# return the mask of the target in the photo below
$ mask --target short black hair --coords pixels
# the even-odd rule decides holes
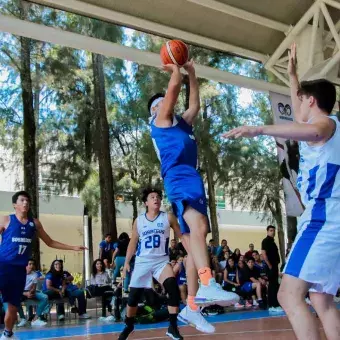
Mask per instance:
[[[249,257],[247,260],[247,264],[250,260],[251,261],[255,262],[255,259],[253,257]]]
[[[317,79],[319,80],[305,81],[301,82],[299,89],[297,93],[298,96],[305,95],[308,97],[312,96],[316,99],[317,105],[321,110],[325,111],[329,114],[331,113],[334,107],[336,99],[336,90],[334,85],[329,81],[325,79]]]
[[[210,244],[210,242],[214,242],[214,239],[210,239],[209,242]]]
[[[33,264],[36,265],[36,263],[35,259],[31,258],[30,258],[27,263],[31,262],[35,263]]]
[[[272,225],[268,225],[266,229],[268,231],[270,229],[276,229],[276,227]]]
[[[105,233],[105,238],[107,238],[109,236],[113,237],[112,236],[112,234],[111,233],[107,233],[106,235]]]
[[[122,241],[125,240],[129,240],[129,235],[125,232],[123,232],[119,235],[118,240]]]
[[[153,193],[157,193],[162,201],[163,196],[162,193],[163,192],[159,189],[150,187],[151,188],[147,188],[143,189],[142,194],[142,199],[143,203],[146,203],[147,199],[149,195],[149,194]]]
[[[29,193],[25,191],[19,191],[15,193],[12,197],[12,204],[16,204],[19,197],[19,196],[23,196],[27,198],[29,201],[30,203],[31,201],[31,197]]]
[[[148,112],[150,112],[151,104],[152,106],[153,101],[159,98],[164,98],[165,96],[165,94],[163,93],[157,93],[149,99],[148,104]]]
[[[253,250],[252,254],[253,253],[254,253],[258,255],[259,255],[259,252],[257,250]]]

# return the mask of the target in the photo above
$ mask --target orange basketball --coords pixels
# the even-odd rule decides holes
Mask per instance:
[[[180,40],[170,40],[163,45],[160,52],[161,60],[163,64],[175,64],[180,67],[184,65],[188,60],[189,55],[188,50],[188,48],[186,44]]]

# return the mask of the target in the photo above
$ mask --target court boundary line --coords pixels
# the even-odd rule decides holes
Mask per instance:
[[[109,332],[93,333],[89,333],[76,335],[56,336],[55,338],[47,337],[34,339],[36,340],[59,339],[65,339],[74,337],[91,336],[110,334],[118,334],[122,331],[110,331]],[[285,315],[281,315],[277,316],[276,315],[274,316],[263,316],[252,318],[239,320],[223,321],[217,321],[212,323],[215,324],[228,323],[237,322],[248,321],[266,319],[273,319],[285,317]],[[203,333],[188,335],[186,335],[186,337],[190,336],[192,337],[200,335],[201,336],[208,336],[217,335],[234,334],[230,332],[226,332],[228,333],[210,333],[212,334]],[[135,328],[134,333],[152,330],[160,330],[168,328],[166,327],[151,327],[153,328],[140,329],[136,329]],[[145,340],[158,339],[166,338],[166,335],[165,337],[143,338]],[[187,324],[185,324],[180,326],[180,328],[183,327],[190,327],[194,329],[197,329]],[[140,339],[137,340],[142,340],[142,338]],[[237,332],[234,333],[237,334]],[[253,331],[256,332],[258,331]]]

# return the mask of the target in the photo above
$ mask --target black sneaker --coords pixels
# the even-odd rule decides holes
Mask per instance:
[[[167,332],[166,331],[166,335],[174,340],[183,340],[183,337],[181,336],[177,327],[175,328],[170,325]]]
[[[124,340],[128,339],[128,336],[134,331],[134,327],[132,326],[125,326],[125,328],[123,330],[120,334],[118,338],[118,340]]]

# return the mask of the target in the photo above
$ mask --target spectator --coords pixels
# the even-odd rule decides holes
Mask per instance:
[[[187,253],[182,243],[183,242],[179,242],[177,246],[177,247],[179,251],[181,256],[187,256]]]
[[[98,259],[93,262],[92,266],[92,270],[90,282],[90,286],[87,287],[87,290],[91,297],[94,296],[102,297],[102,318],[106,318],[106,309],[107,307],[110,313],[112,310],[109,298],[113,296],[113,290],[111,286],[111,280],[106,270],[104,262],[100,259]],[[115,318],[111,315],[104,320],[108,321],[115,321]]]
[[[35,270],[35,261],[32,259],[30,259],[26,268],[26,282],[22,300],[24,301],[28,299],[33,299],[38,301],[37,310],[37,314],[31,323],[32,326],[45,326],[47,323],[44,315],[48,313],[50,309],[48,302],[48,296],[36,290],[39,277],[38,273]],[[21,305],[18,310],[20,318],[20,321],[17,326],[22,327],[26,325],[27,321]]]
[[[78,302],[79,314],[79,319],[86,319],[90,318],[86,311],[86,302],[84,292],[73,285],[67,289],[68,282],[67,281],[71,279],[68,275],[66,279],[64,279],[64,272],[62,262],[59,260],[54,260],[51,265],[50,270],[46,275],[45,280],[43,286],[43,293],[48,295],[49,299],[61,299],[66,296],[76,298]],[[65,319],[64,303],[57,303],[57,313],[59,322]]]
[[[226,267],[224,271],[224,284],[223,288],[228,291],[236,291],[236,290],[240,285],[238,270],[237,266],[235,264],[233,257],[229,257],[227,266]]]
[[[226,249],[226,251],[230,251],[231,253],[231,251],[228,245],[227,240],[223,239],[221,242],[221,245],[217,248],[216,255],[218,256],[219,260],[223,261],[224,259],[224,255],[222,255],[224,249]],[[228,248],[225,248],[226,247]]]
[[[173,259],[173,260],[170,261],[171,266],[174,268],[177,263],[177,261]]]
[[[232,255],[233,258],[235,263],[239,263],[238,262],[241,256],[241,253],[239,248],[236,248],[233,254]]]
[[[100,242],[99,247],[99,258],[102,259],[106,267],[106,268],[110,268],[110,265],[112,261],[112,255],[114,248],[114,243],[112,242],[112,238],[111,234],[106,234],[104,240]]]
[[[247,265],[241,270],[241,274],[243,283],[241,287],[241,291],[245,293],[252,293],[253,304],[253,306],[260,306],[263,310],[264,306],[262,296],[262,290],[265,285],[265,283],[260,277],[259,271],[254,267],[255,259],[251,258],[247,260]],[[253,293],[256,292],[256,297]],[[257,301],[255,300],[257,296]]]
[[[244,255],[240,255],[239,260],[240,262],[241,260],[244,264],[245,260],[245,256]]]
[[[268,280],[268,276],[267,278],[268,272],[268,268],[265,262],[263,261],[261,261],[259,252],[256,250],[255,249],[253,253],[253,257],[255,261],[255,262],[254,266],[258,269],[260,273],[260,277],[266,281],[267,282]]]
[[[187,287],[186,268],[185,270],[187,256],[183,257],[179,256],[176,264],[173,268],[174,273],[176,277],[178,286],[180,290],[181,298],[182,303],[186,305],[186,301],[188,293],[187,291]]]
[[[215,246],[215,242],[212,238],[211,240],[209,240],[208,248],[208,252],[210,252],[210,254],[215,255],[217,254],[217,249],[219,249]]]
[[[123,266],[124,266],[126,255],[127,250],[130,240],[129,235],[124,232],[119,235],[117,244],[112,257],[112,266],[114,267],[113,278],[113,283],[116,283],[116,280],[119,275],[120,278],[120,271]],[[129,279],[130,275],[129,275],[125,278],[124,283],[124,290],[128,292],[129,283]]]
[[[268,304],[270,312],[281,312],[283,311],[279,304],[277,299],[277,295],[279,287],[279,268],[278,268],[280,261],[279,251],[274,239],[275,237],[275,227],[270,224],[267,228],[267,236],[262,242],[262,255],[264,260],[268,267]]]
[[[246,260],[252,257],[252,256],[254,249],[254,244],[250,243],[252,244],[249,244],[249,249],[245,254],[244,256]]]
[[[170,261],[174,260],[178,259],[177,258],[180,254],[180,249],[179,251],[176,239],[172,239],[170,243],[169,252]]]
[[[212,268],[213,276],[214,276],[217,283],[222,283],[223,277],[223,273],[224,269],[221,269],[218,259],[218,258],[215,254],[212,259]]]

